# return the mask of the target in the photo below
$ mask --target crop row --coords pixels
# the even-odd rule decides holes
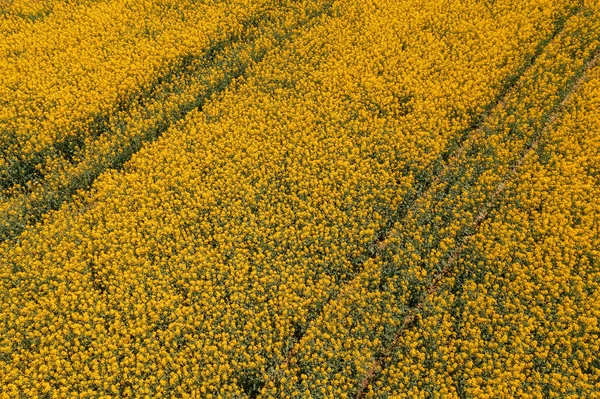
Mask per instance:
[[[574,12],[574,5],[539,1],[460,2],[445,8],[436,1],[375,1],[335,2],[329,12],[318,15],[283,47],[275,47],[258,63],[249,66],[244,78],[211,99],[136,153],[121,171],[110,171],[98,176],[91,189],[1,247],[2,333],[0,379],[3,392],[87,397],[138,396],[255,397],[262,388],[270,389],[273,373],[284,364],[294,344],[308,342],[325,305],[357,271],[374,238],[427,173],[486,111],[545,53],[544,47]],[[296,382],[276,378],[275,382],[294,388]]]
[[[48,172],[60,167],[56,163],[73,157],[80,142],[89,141],[103,133],[104,127],[110,117],[136,107],[139,101],[150,95],[191,59],[204,55],[219,43],[226,42],[269,3],[265,1],[236,3],[212,1],[202,3],[173,1],[144,3],[122,0],[112,0],[76,6],[76,12],[64,10],[17,33],[3,37],[2,48],[0,97],[2,101],[0,120],[0,184],[3,196],[9,196],[15,191],[26,191]]]
[[[395,344],[404,348],[404,338],[417,331],[424,303],[442,278],[446,278],[454,264],[461,261],[463,242],[476,233],[490,210],[502,196],[508,182],[514,173],[518,173],[525,155],[540,147],[538,141],[545,138],[547,126],[553,122],[589,67],[589,60],[598,53],[600,27],[597,16],[598,9],[588,4],[572,19],[516,85],[514,90],[487,115],[481,127],[471,132],[462,146],[448,161],[431,186],[410,205],[405,214],[378,245],[377,256],[366,261],[360,274],[344,287],[338,297],[329,303],[292,351],[292,355],[276,372],[271,386],[264,389],[264,396],[285,397],[362,397],[369,390],[383,394],[388,386],[396,386],[395,395],[418,398],[425,393],[466,397],[464,392],[450,384],[420,388],[419,377],[425,381],[425,374],[412,374],[411,385],[377,384],[378,376]],[[410,367],[420,370],[428,364],[424,362],[423,352],[413,352]],[[540,383],[530,386],[532,392],[543,392],[547,387]],[[470,396],[477,395],[478,382],[471,381]],[[515,390],[506,397],[518,395]],[[481,263],[473,268],[486,268]]]
[[[40,220],[50,210],[59,208],[63,202],[68,201],[77,190],[87,189],[97,176],[108,168],[119,168],[145,143],[156,139],[172,125],[185,117],[191,110],[199,108],[213,96],[222,91],[231,83],[242,76],[250,64],[258,62],[272,48],[283,44],[294,32],[302,28],[319,14],[327,11],[330,2],[315,0],[299,2],[277,2],[277,7],[264,7],[244,23],[243,29],[229,38],[216,44],[204,53],[196,57],[186,57],[184,63],[155,82],[151,92],[141,95],[124,109],[98,119],[93,131],[81,131],[67,140],[53,145],[55,152],[47,155],[38,176],[28,176],[31,180],[24,187],[5,189],[3,201],[0,207],[0,240],[5,240],[17,235],[28,225]]]
[[[368,398],[388,398],[418,397],[434,391],[445,397],[477,398],[596,398],[600,397],[600,325],[600,268],[598,217],[600,210],[597,164],[600,159],[599,122],[597,108],[600,97],[600,68],[596,67],[589,71],[589,79],[574,96],[553,127],[547,131],[524,161],[516,178],[507,184],[505,195],[474,235],[467,240],[452,274],[439,281],[437,290],[425,301],[418,322],[402,334],[380,379],[366,390]]]

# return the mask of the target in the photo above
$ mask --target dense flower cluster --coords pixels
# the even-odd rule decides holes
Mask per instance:
[[[72,1],[58,0],[49,0],[45,1],[33,0],[2,0],[0,3],[0,12],[3,18],[0,22],[0,32],[7,34],[15,33],[20,31],[32,23],[48,16],[55,8],[63,6],[74,7],[74,8],[83,3],[88,3],[95,0],[76,0]]]
[[[208,57],[243,31],[245,25],[252,24],[273,3],[268,1],[226,2],[143,2],[116,0],[105,2],[87,2],[70,8],[66,5],[57,8],[46,18],[4,37],[2,48],[0,97],[3,103],[0,116],[0,181],[4,236],[10,236],[12,224],[25,222],[23,215],[31,213],[27,206],[49,192],[56,192],[57,182],[68,183],[74,180],[73,175],[98,175],[90,163],[109,164],[120,155],[118,149],[126,143],[140,139],[139,130],[160,124],[160,112],[174,113],[173,95],[166,99],[175,85],[181,92],[181,70]],[[190,99],[182,95],[177,103]]]
[[[596,103],[590,69],[599,44],[597,6],[576,1],[554,2],[542,0],[454,1],[450,7],[436,0],[127,2],[80,2],[81,11],[72,13],[55,6],[46,18],[28,25],[30,40],[16,30],[3,42],[8,83],[2,86],[12,106],[2,110],[3,180],[36,159],[30,182],[3,188],[7,241],[0,245],[0,397],[196,397],[201,398],[423,396],[429,392],[461,396],[537,394],[541,388],[593,395],[599,366],[593,360],[596,308],[588,302],[599,292],[583,278],[597,279],[597,217],[580,217],[581,207],[595,213],[597,139],[592,133],[595,119],[569,118],[569,109],[591,110]],[[62,190],[66,198],[38,224],[13,230],[46,197]],[[554,222],[571,225],[573,247],[552,258],[560,233],[543,245],[539,235],[548,233]],[[70,44],[55,49],[39,35],[80,27]],[[535,190],[558,190],[561,182],[571,186],[550,209],[536,209],[542,201]],[[538,302],[553,295],[558,317],[540,305],[517,313],[539,287]],[[59,150],[67,137],[81,137],[85,144],[67,154]],[[79,178],[90,175],[90,189],[73,195]],[[521,230],[505,234],[519,214],[526,215]],[[578,327],[565,332],[557,328],[571,321]],[[578,140],[569,138],[569,130],[582,128]],[[567,277],[580,272],[579,286]],[[573,290],[552,285],[565,280]],[[500,377],[505,385],[483,381]],[[519,369],[525,376],[506,377]],[[47,80],[37,75],[48,67]],[[549,176],[564,176],[550,185]],[[570,178],[584,169],[579,181]],[[527,329],[534,338],[518,335]]]
[[[256,8],[241,24],[242,28],[225,39],[209,37],[211,43],[208,48],[198,50],[198,55],[188,53],[176,67],[167,68],[158,74],[149,91],[142,90],[117,109],[112,109],[96,116],[91,124],[75,135],[54,143],[41,155],[37,153],[39,163],[33,168],[33,160],[25,160],[12,152],[9,156],[18,158],[5,170],[4,190],[0,194],[0,241],[12,237],[21,232],[27,225],[37,221],[50,209],[56,209],[77,190],[87,188],[99,174],[110,167],[119,167],[146,142],[156,138],[193,109],[200,107],[213,96],[224,89],[236,78],[242,75],[249,65],[258,61],[274,46],[280,45],[296,30],[300,29],[318,14],[324,12],[324,7],[328,2],[320,0],[309,0],[301,2],[278,1],[276,8],[267,2]],[[10,179],[22,179],[20,184]],[[219,31],[218,35],[224,36],[224,32]]]
[[[406,210],[406,214],[389,233],[376,258],[365,263],[363,272],[345,286],[337,298],[329,303],[295,348],[293,355],[278,374],[272,394],[281,397],[362,397],[368,391],[372,397],[421,397],[434,391],[444,397],[483,397],[489,391],[490,397],[521,397],[526,388],[508,385],[520,383],[510,373],[509,359],[503,369],[494,370],[494,360],[504,355],[528,364],[550,365],[544,355],[531,350],[526,356],[520,352],[496,353],[497,347],[484,345],[486,352],[478,352],[481,346],[469,352],[461,346],[455,348],[456,359],[443,376],[438,376],[441,361],[448,359],[447,335],[466,311],[465,298],[455,298],[454,286],[445,290],[449,298],[442,299],[436,291],[442,278],[460,285],[464,281],[453,269],[458,262],[464,273],[486,272],[495,258],[483,249],[477,262],[466,266],[463,254],[466,239],[480,245],[484,235],[492,246],[503,242],[501,232],[481,235],[479,225],[486,219],[515,173],[527,180],[530,176],[521,170],[524,157],[536,148],[543,148],[544,159],[554,152],[541,143],[558,141],[561,137],[545,129],[556,119],[568,118],[573,109],[592,110],[595,99],[585,108],[578,103],[561,114],[560,109],[579,86],[582,76],[597,58],[600,42],[599,8],[590,6],[582,10],[571,19],[503,100],[469,136],[426,191]],[[598,375],[598,365],[593,363],[594,339],[598,326],[593,327],[593,310],[584,317],[591,324],[580,331],[588,362],[577,367],[572,357],[564,359],[562,373],[585,374]],[[561,388],[541,378],[527,381],[527,393],[535,396],[550,391],[561,397]],[[487,366],[469,379],[453,379],[455,370],[470,370],[485,353],[489,355]],[[579,397],[592,397],[600,387],[586,378],[577,386]],[[386,372],[387,379],[374,383],[391,356],[390,351],[405,362]],[[506,325],[529,305],[522,297],[521,308],[494,309],[504,316]],[[445,313],[437,316],[435,328],[421,319],[434,306],[446,306]],[[483,338],[496,332],[490,328],[491,321],[479,318],[478,328],[484,329]],[[479,298],[490,306],[501,306],[483,290]],[[513,244],[521,244],[524,251],[535,251],[535,245],[524,244],[524,237]],[[468,349],[474,339],[472,330],[470,337],[458,336]],[[593,224],[584,239],[590,246],[598,237],[592,239]],[[505,286],[496,284],[499,297],[504,295]],[[581,157],[597,156],[596,149]],[[458,361],[468,353],[472,353],[468,361]],[[548,254],[545,262],[557,261]],[[526,205],[520,212],[531,212]],[[589,126],[583,136],[594,130]],[[522,204],[517,200],[513,205],[518,208]],[[491,271],[486,275],[490,278],[496,273]],[[527,191],[528,195],[535,196],[535,191]],[[558,238],[561,230],[553,230]],[[515,254],[507,249],[504,255]],[[436,292],[436,299],[428,298]],[[503,232],[511,225],[507,222]]]
[[[466,242],[461,261],[453,275],[444,278],[439,288],[427,301],[419,324],[405,333],[380,381],[369,388],[368,398],[419,397],[426,392],[435,391],[446,397],[510,398],[600,398],[599,334],[600,306],[599,233],[600,195],[597,170],[600,153],[599,126],[597,105],[600,100],[600,68],[596,67],[589,71],[589,79],[576,94],[552,128],[546,131],[535,151],[530,152],[520,168],[520,172],[507,187],[505,196],[474,235]]]

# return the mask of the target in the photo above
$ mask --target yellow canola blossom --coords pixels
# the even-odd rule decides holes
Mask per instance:
[[[581,77],[590,66],[590,60],[598,58],[600,25],[597,6],[588,5],[568,21],[564,27],[507,95],[487,116],[481,126],[470,132],[468,137],[448,160],[438,176],[434,178],[430,187],[418,195],[379,246],[377,256],[364,264],[363,269],[325,308],[293,349],[290,357],[274,375],[274,389],[265,389],[266,396],[283,397],[333,397],[343,394],[353,397],[364,395],[369,384],[376,380],[387,360],[387,350],[413,331],[419,323],[424,300],[436,286],[438,277],[451,273],[451,265],[459,261],[464,238],[472,235],[486,216],[489,207],[502,195],[506,182],[518,167],[525,152],[547,134],[544,130],[557,116],[570,94],[577,91]],[[425,354],[409,346],[402,346],[403,354],[410,357],[414,382],[423,377],[426,371]],[[406,397],[418,397],[426,391],[409,391]],[[408,386],[398,385],[400,391]]]
[[[0,110],[0,186],[3,190],[28,186],[59,153],[66,158],[72,157],[74,143],[102,134],[103,125],[110,116],[129,108],[149,94],[167,77],[195,57],[199,57],[237,33],[267,1],[250,1],[230,2],[214,0],[202,2],[182,1],[143,2],[124,0],[110,0],[74,5],[76,12],[66,3],[56,7],[48,17],[14,33],[3,36],[0,45],[0,81],[0,96],[2,103]]]
[[[363,336],[375,325],[383,328],[369,348],[385,347],[398,321],[397,304],[369,291],[381,265],[369,260],[359,280],[352,280],[346,295],[358,304],[355,308],[336,307],[346,322],[329,326],[323,335],[312,334],[328,317],[319,318],[325,305],[361,266],[376,233],[383,229],[406,197],[428,179],[446,150],[460,141],[464,131],[513,84],[579,4],[536,0],[460,1],[447,8],[436,1],[363,0],[320,4],[323,9],[284,46],[274,47],[228,88],[172,126],[156,141],[143,147],[121,170],[99,175],[91,190],[0,247],[1,342],[0,381],[3,396],[108,397],[170,397],[243,398],[274,394],[302,397],[341,397],[349,391],[343,384],[330,388],[332,380],[348,383],[347,374],[370,372],[362,340],[340,340],[348,335]],[[335,352],[356,360],[357,367],[327,363]],[[578,65],[566,61],[567,71],[547,91],[554,94]],[[405,292],[414,281],[389,279],[390,292]],[[356,314],[367,302],[388,312]],[[310,368],[286,361],[301,356]],[[326,314],[340,302],[331,301]],[[417,346],[411,352],[421,359]]]
[[[240,32],[198,57],[187,57],[184,66],[161,77],[149,93],[116,113],[104,115],[92,134],[82,134],[56,147],[61,150],[48,153],[25,185],[17,185],[5,188],[0,206],[0,240],[5,240],[17,235],[28,225],[39,221],[47,211],[58,208],[78,190],[87,188],[99,174],[108,168],[118,168],[146,142],[154,140],[193,109],[198,108],[245,73],[250,65],[259,61],[272,47],[284,45],[292,33],[302,28],[321,13],[326,12],[328,1],[313,0],[304,2],[278,1],[276,7],[265,6],[256,11]]]
[[[555,127],[548,131],[538,147],[524,162],[518,177],[508,185],[506,196],[480,228],[468,241],[453,276],[443,280],[438,291],[428,298],[419,325],[403,333],[395,352],[380,380],[369,388],[366,398],[413,398],[435,390],[445,397],[515,398],[600,398],[599,332],[600,304],[599,236],[600,192],[597,176],[597,166],[600,159],[600,143],[597,107],[600,100],[600,67],[595,67],[589,74],[589,78],[561,115]],[[414,354],[422,354],[424,360],[420,361]]]
[[[2,0],[0,3],[0,14],[2,18],[0,21],[0,34],[7,35],[26,29],[36,22],[43,20],[51,14],[55,9],[59,9],[63,7],[68,7],[77,8],[78,5],[87,4],[99,0],[47,0],[43,1],[37,0]]]

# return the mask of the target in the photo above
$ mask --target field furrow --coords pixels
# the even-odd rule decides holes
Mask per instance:
[[[14,163],[30,161],[49,146],[83,130],[97,117],[126,104],[136,93],[151,90],[153,83],[169,72],[171,66],[175,67],[184,57],[201,53],[209,49],[211,44],[223,40],[241,29],[241,24],[264,4],[228,6],[216,1],[204,4],[172,3],[168,2],[142,5],[132,2],[115,0],[90,4],[71,15],[66,9],[63,17],[35,24],[29,33],[4,37],[3,48],[1,97],[3,102],[2,115],[2,187],[21,183],[18,175],[25,172],[9,168]]]
[[[589,7],[568,22],[564,33],[556,37],[534,67],[529,70],[518,83],[515,90],[489,114],[482,126],[466,139],[463,151],[458,151],[457,158],[450,157],[447,166],[428,191],[409,208],[405,217],[396,223],[386,240],[379,243],[376,257],[367,261],[362,272],[343,289],[337,299],[331,302],[302,338],[292,357],[278,373],[271,395],[282,397],[301,397],[358,396],[379,371],[378,362],[396,339],[398,330],[414,321],[412,314],[417,310],[436,276],[444,270],[444,265],[456,256],[455,250],[463,239],[476,231],[487,203],[497,200],[498,190],[522,158],[522,153],[530,151],[544,129],[553,120],[561,105],[573,91],[597,49],[599,33],[595,9]]]
[[[352,260],[355,273],[363,272],[362,264],[368,259],[375,259],[381,250],[387,245],[386,241],[394,225],[404,218],[415,205],[415,203],[437,184],[442,176],[446,174],[450,165],[463,155],[466,148],[468,138],[482,129],[482,125],[488,115],[496,108],[502,105],[506,97],[514,90],[521,88],[517,84],[522,77],[535,65],[537,59],[541,56],[548,45],[558,36],[564,34],[564,25],[569,17],[559,20],[553,32],[548,38],[541,40],[534,54],[509,78],[493,100],[485,107],[483,112],[472,120],[471,124],[447,144],[445,149],[431,165],[419,171],[416,179],[417,183],[404,195],[400,204],[387,221],[382,225],[373,238],[367,245],[365,253]],[[272,382],[279,369],[288,365],[290,360],[299,348],[298,342],[303,338],[306,327],[303,332],[295,334],[293,347],[287,350],[287,354],[283,363],[277,365],[269,374],[267,383]],[[338,294],[347,295],[342,285],[346,284],[353,285],[348,278],[339,282],[340,289],[330,297],[323,307],[327,307],[329,302],[338,300]],[[318,313],[307,321],[308,327],[318,317]],[[573,12],[577,16],[584,11],[580,8],[575,8]]]
[[[241,31],[212,45],[208,50],[196,56],[186,56],[166,74],[158,78],[146,92],[137,93],[126,106],[119,106],[119,111],[97,116],[92,125],[63,140],[54,143],[37,168],[33,166],[38,160],[25,161],[16,169],[29,172],[19,177],[22,181],[19,189],[4,187],[3,201],[0,205],[0,240],[6,240],[16,236],[29,225],[39,221],[48,211],[58,209],[78,191],[88,189],[95,179],[107,169],[118,169],[146,143],[155,140],[172,125],[183,119],[192,109],[200,109],[210,98],[223,91],[229,84],[242,76],[249,65],[260,61],[269,50],[285,43],[295,31],[301,29],[313,19],[330,8],[331,2],[314,0],[298,2],[278,2],[277,7],[264,7],[244,23]]]
[[[415,322],[418,316],[423,310],[424,305],[430,301],[430,297],[438,294],[443,281],[446,281],[456,273],[456,266],[466,249],[466,242],[473,240],[473,236],[479,231],[481,224],[485,222],[494,208],[499,207],[498,203],[508,186],[522,174],[527,173],[523,168],[523,164],[534,154],[541,142],[547,142],[548,138],[544,137],[554,128],[553,123],[562,115],[563,107],[577,95],[581,85],[589,78],[587,72],[597,66],[600,59],[600,52],[596,51],[594,56],[585,64],[583,72],[568,93],[561,101],[559,109],[551,114],[547,123],[540,133],[533,138],[531,143],[524,148],[516,162],[504,179],[497,185],[487,202],[479,207],[478,212],[468,229],[474,233],[460,236],[455,247],[448,252],[448,256],[442,263],[441,270],[435,273],[423,296],[407,313],[400,329],[395,335],[391,345],[384,350],[378,357],[360,385],[356,397],[361,398],[365,396],[366,390],[369,386],[377,382],[390,359],[403,337],[403,330]],[[552,140],[557,140],[553,136]]]
[[[2,45],[5,53],[0,70],[4,84],[0,88],[2,111],[0,118],[0,185],[3,206],[13,197],[33,194],[33,201],[48,174],[57,182],[62,171],[77,161],[85,146],[102,135],[105,139],[113,125],[124,114],[131,113],[130,117],[138,119],[144,101],[165,95],[173,84],[173,80],[198,59],[209,58],[214,51],[234,40],[246,25],[253,25],[270,6],[267,1],[230,5],[217,1],[204,4],[170,3],[141,5],[134,2],[115,0],[82,5],[73,14],[65,7],[62,17],[40,22],[21,34],[4,37]],[[44,186],[45,191],[53,191],[54,187]],[[60,176],[60,181],[68,181],[68,176]]]
[[[505,194],[475,233],[465,241],[451,274],[440,276],[435,290],[423,301],[417,321],[403,333],[389,357],[380,379],[369,386],[365,396],[371,398],[392,398],[414,397],[429,392],[436,392],[445,397],[469,398],[474,397],[535,397],[600,398],[600,364],[598,358],[599,315],[598,258],[598,180],[596,165],[600,154],[597,104],[600,98],[600,68],[592,66],[581,86],[559,114],[554,124],[539,140],[519,166],[520,171],[505,187]]]
[[[469,246],[509,189],[525,154],[541,150],[535,146],[583,79],[598,49],[599,21],[596,6],[581,1],[553,2],[542,0],[462,0],[444,4],[437,0],[381,0],[355,1],[291,0],[285,3],[265,0],[260,2],[146,2],[170,10],[179,22],[165,37],[182,41],[167,68],[149,80],[137,81],[123,98],[110,83],[102,98],[78,97],[88,108],[80,115],[49,107],[74,128],[62,137],[56,123],[29,133],[25,123],[13,122],[27,138],[16,143],[20,154],[45,154],[39,176],[5,189],[5,220],[11,221],[0,247],[0,395],[32,397],[190,397],[217,398],[377,396],[378,383],[392,377],[400,347],[399,332],[417,329],[430,298],[442,290],[445,264],[463,261],[455,249]],[[143,7],[110,0],[95,6]],[[35,25],[51,24],[55,13]],[[62,153],[43,153],[58,144]],[[202,30],[190,29],[205,20]]]

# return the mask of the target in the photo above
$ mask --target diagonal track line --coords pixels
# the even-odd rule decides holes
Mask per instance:
[[[549,36],[540,42],[535,51],[523,64],[516,73],[508,78],[502,89],[497,95],[486,107],[484,111],[473,121],[469,127],[462,132],[458,139],[448,145],[446,150],[439,156],[433,167],[434,171],[431,178],[423,177],[425,181],[412,194],[408,194],[393,215],[377,234],[368,246],[366,255],[353,262],[358,267],[370,258],[376,258],[385,246],[385,242],[394,224],[406,217],[409,211],[413,209],[418,200],[426,195],[435,184],[440,181],[441,177],[464,152],[467,140],[483,128],[483,124],[487,117],[497,108],[503,104],[508,96],[518,88],[518,83],[525,74],[531,69],[550,43],[558,37],[563,34],[566,23],[573,17],[582,13],[582,8],[578,7],[562,20],[557,22],[554,30]],[[318,315],[309,321],[303,332],[296,337],[292,346],[288,351],[284,361],[274,366],[266,379],[267,384],[275,378],[277,370],[287,365],[298,349],[298,345],[313,321],[318,317]],[[345,287],[351,286],[353,278],[342,283],[343,287],[323,304],[321,311],[330,303],[343,298],[347,295]],[[356,270],[357,276],[361,270]]]
[[[415,321],[419,313],[430,296],[438,291],[444,278],[450,276],[464,249],[467,241],[474,233],[470,233],[459,238],[457,246],[451,251],[440,272],[435,275],[428,286],[422,299],[408,311],[393,339],[391,344],[375,362],[364,379],[359,385],[355,398],[360,399],[366,395],[366,389],[380,378],[383,371],[387,366],[392,355],[402,336],[402,332]],[[597,49],[589,60],[585,63],[581,75],[577,78],[567,94],[555,108],[542,129],[533,137],[531,142],[524,147],[519,157],[506,176],[496,187],[488,200],[481,207],[470,227],[475,232],[494,208],[497,200],[503,193],[508,185],[517,175],[518,171],[526,160],[535,150],[546,131],[551,128],[561,112],[581,85],[587,79],[588,71],[600,63],[600,49]]]
[[[465,152],[468,139],[482,130],[485,121],[495,109],[504,105],[506,99],[510,94],[518,89],[518,83],[535,64],[550,43],[563,35],[566,24],[573,17],[581,15],[584,7],[578,7],[566,18],[558,23],[555,29],[549,37],[541,41],[534,52],[514,75],[510,77],[502,89],[489,105],[485,109],[457,139],[450,143],[434,163],[432,167],[433,171],[429,178],[425,176],[417,177],[417,181],[424,180],[415,192],[408,196],[388,221],[386,225],[377,233],[368,251],[369,257],[375,258],[378,254],[395,222],[405,218],[416,202],[426,194],[441,178],[450,168]],[[429,168],[424,168],[422,174],[427,174]]]
[[[115,149],[115,155],[100,164],[95,164],[76,174],[64,185],[55,190],[36,194],[36,198],[27,197],[9,208],[9,215],[1,214],[6,219],[0,221],[0,243],[13,239],[29,226],[43,220],[44,215],[53,210],[57,210],[79,190],[88,190],[99,175],[109,169],[119,169],[144,146],[157,140],[173,125],[186,117],[188,113],[196,109],[201,109],[217,95],[227,89],[230,84],[247,73],[248,68],[261,62],[266,55],[272,48],[258,50],[252,56],[252,61],[242,64],[235,54],[227,55],[228,43],[224,41],[217,43],[203,55],[197,58],[186,58],[181,66],[180,70],[161,78],[167,83],[181,75],[197,75],[214,66],[211,60],[221,57],[219,67],[228,72],[224,78],[202,90],[191,103],[186,103],[154,123],[150,128],[143,131],[141,135],[128,138]],[[321,15],[330,13],[333,0],[328,0],[316,11],[286,27],[283,33],[278,31],[279,26],[271,27],[271,33],[276,40],[273,48],[283,46],[302,29],[318,20]],[[261,14],[250,21],[245,31],[237,35],[229,45],[241,44],[252,47],[259,38],[251,29],[261,27],[261,18],[267,14]],[[211,61],[208,66],[202,65],[200,72],[194,68],[194,62],[200,60]],[[140,104],[149,101],[142,95],[131,100]],[[102,130],[106,128],[107,120],[102,119],[99,123]],[[161,85],[157,84],[152,90],[156,90]]]

